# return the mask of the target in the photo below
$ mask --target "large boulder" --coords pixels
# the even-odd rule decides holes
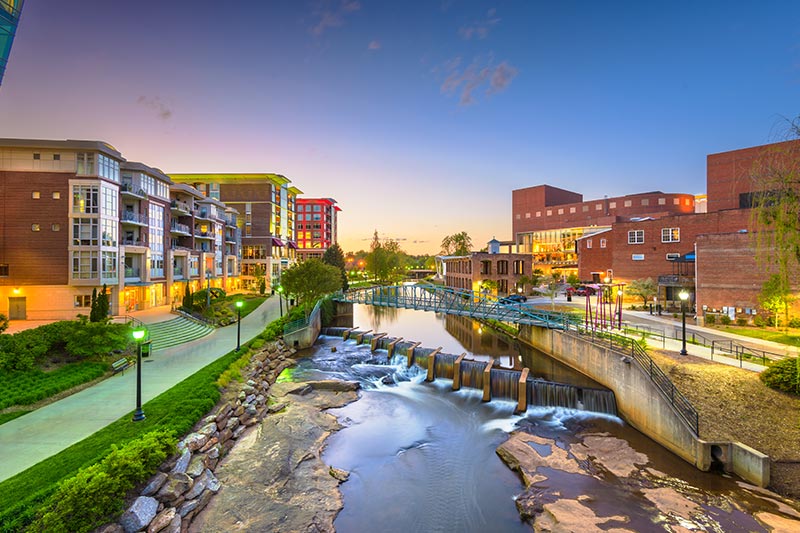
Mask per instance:
[[[156,496],[160,501],[167,502],[174,502],[181,496],[191,488],[193,482],[191,477],[185,473],[172,473],[169,477]]]
[[[123,514],[120,519],[120,523],[125,533],[134,533],[143,529],[151,522],[156,515],[159,503],[154,497],[140,496],[133,503]]]

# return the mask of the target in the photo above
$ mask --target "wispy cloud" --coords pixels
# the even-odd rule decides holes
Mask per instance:
[[[476,93],[482,90],[484,94],[488,96],[502,91],[508,87],[520,71],[505,61],[495,66],[492,58],[475,58],[472,63],[465,68],[461,68],[461,58],[457,57],[444,63],[440,69],[447,75],[440,87],[442,93],[450,95],[459,93],[459,105],[470,105],[476,103]]]
[[[372,40],[368,45],[368,50],[379,50],[382,48],[382,44],[378,41],[376,40]]]
[[[322,35],[327,29],[342,26],[346,15],[361,9],[361,4],[356,0],[341,0],[338,2],[324,0],[315,7],[312,13],[317,20],[316,24],[309,30],[316,36]]]
[[[463,39],[469,40],[474,37],[480,39],[485,39],[493,27],[497,25],[502,20],[498,17],[496,17],[496,9],[493,8],[488,11],[485,19],[473,23],[469,25],[463,26],[459,29],[459,33]]]
[[[141,105],[155,112],[156,116],[162,120],[169,120],[173,114],[171,109],[158,97],[147,97],[143,95],[137,99],[137,104]]]

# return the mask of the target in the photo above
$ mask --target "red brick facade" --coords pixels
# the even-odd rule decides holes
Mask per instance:
[[[445,258],[445,286],[453,288],[476,291],[481,291],[480,282],[487,280],[494,281],[498,283],[497,296],[504,296],[516,292],[519,281],[522,276],[531,276],[533,269],[531,256],[526,254],[493,254],[482,252],[476,252],[469,256]]]

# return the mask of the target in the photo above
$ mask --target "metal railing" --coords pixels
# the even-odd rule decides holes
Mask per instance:
[[[715,340],[711,342],[711,360],[716,352],[732,356],[738,360],[741,368],[744,359],[760,359],[763,365],[767,366],[769,362],[784,359],[786,355],[759,349],[745,346],[735,341],[734,340]]]
[[[141,224],[148,224],[147,218],[138,213],[123,211],[120,217],[123,222],[131,222]]]
[[[321,304],[322,300],[318,300],[308,317],[303,318],[289,322],[284,325],[284,334],[289,334],[298,331],[307,327],[316,316],[320,311]]]

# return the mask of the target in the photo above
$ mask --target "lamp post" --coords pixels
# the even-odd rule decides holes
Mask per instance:
[[[132,335],[137,344],[137,374],[136,397],[136,410],[133,416],[133,421],[136,422],[144,420],[145,416],[142,409],[141,392],[141,378],[142,356],[142,342],[146,334],[145,329],[137,329],[132,332]]]
[[[236,351],[238,352],[240,349],[240,343],[241,321],[241,310],[243,306],[244,302],[242,300],[238,300],[235,304],[237,311],[237,344]]]
[[[688,355],[686,347],[686,319],[685,304],[690,294],[685,290],[680,290],[679,297],[681,301],[682,321],[682,348],[680,352],[681,355]]]
[[[280,313],[281,317],[283,317],[283,312],[282,297],[283,289],[282,285],[277,287],[278,297],[279,295]]]
[[[618,289],[618,329],[622,330],[622,316],[623,296],[623,288],[621,284]]]
[[[210,306],[210,288],[211,270],[207,268],[206,273],[207,288],[206,303],[207,310]]]

